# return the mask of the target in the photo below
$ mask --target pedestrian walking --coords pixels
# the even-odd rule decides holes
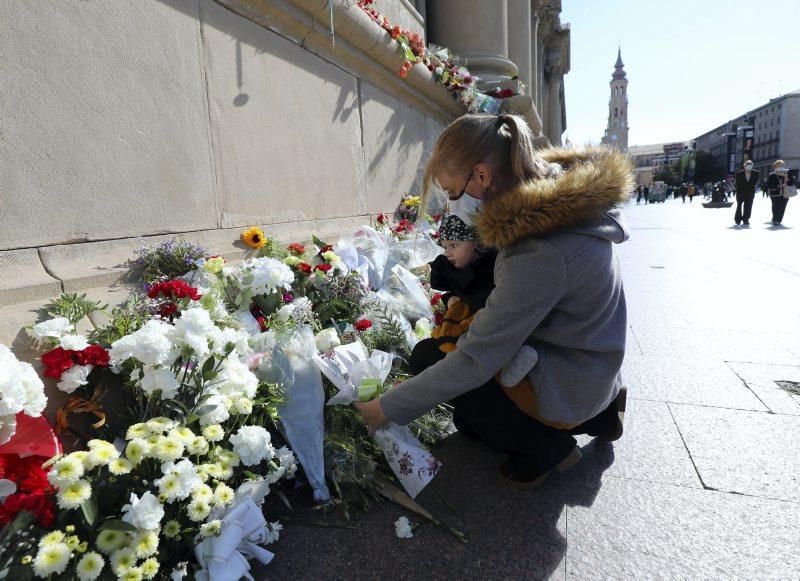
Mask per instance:
[[[753,169],[753,162],[749,160],[743,164],[743,170],[736,172],[735,177],[736,205],[734,220],[737,226],[741,223],[748,226],[753,204],[756,186],[759,182],[759,172]]]
[[[779,159],[773,163],[773,171],[769,176],[767,181],[768,191],[772,204],[772,225],[780,225],[783,219],[788,200],[786,186],[795,186],[795,175],[789,174],[783,160]]]
[[[645,204],[649,204],[649,195],[650,189],[648,186],[644,186],[643,193]]]
[[[687,194],[691,203],[696,193],[696,186],[692,183],[688,185],[687,190]]]
[[[643,186],[639,185],[636,190],[637,196],[636,200],[636,204],[639,205],[642,199],[643,193]]]

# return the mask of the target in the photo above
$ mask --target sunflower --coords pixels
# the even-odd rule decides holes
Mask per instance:
[[[252,248],[258,249],[263,247],[266,243],[266,238],[262,230],[255,226],[248,229],[241,234],[241,240],[247,245]]]

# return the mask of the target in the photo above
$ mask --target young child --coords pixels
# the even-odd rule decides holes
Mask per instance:
[[[439,243],[446,251],[431,263],[430,283],[432,288],[445,292],[442,299],[448,308],[444,321],[432,331],[431,338],[419,342],[411,354],[410,362],[413,372],[419,373],[455,350],[458,338],[467,331],[475,316],[476,312],[483,308],[494,286],[494,267],[497,251],[481,249],[477,241],[477,231],[454,214],[444,214],[439,233]],[[538,360],[538,354],[530,345],[523,345],[500,372],[499,382],[505,387],[513,387],[522,382]]]

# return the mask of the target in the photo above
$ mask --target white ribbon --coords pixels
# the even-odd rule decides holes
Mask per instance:
[[[258,545],[266,541],[270,536],[261,510],[248,495],[238,502],[222,518],[222,528],[219,536],[206,538],[194,548],[195,556],[202,568],[194,578],[201,581],[237,581],[243,577],[250,581],[254,579],[249,575],[250,567],[247,558],[254,558],[266,566],[275,555]]]

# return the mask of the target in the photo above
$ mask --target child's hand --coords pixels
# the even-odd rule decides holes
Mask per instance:
[[[447,308],[449,308],[461,300],[458,296],[453,296],[448,299],[447,304]]]

